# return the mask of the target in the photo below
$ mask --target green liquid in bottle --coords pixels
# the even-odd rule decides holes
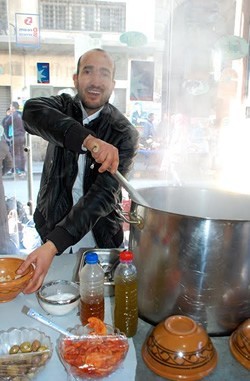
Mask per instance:
[[[119,329],[121,332],[125,333],[127,337],[131,337],[135,335],[137,330],[138,318],[137,288],[137,279],[125,280],[120,277],[117,277],[115,285],[115,300],[114,319],[115,327]]]

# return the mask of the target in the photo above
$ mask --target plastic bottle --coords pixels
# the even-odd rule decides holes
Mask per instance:
[[[133,252],[125,250],[120,253],[120,262],[117,267],[114,274],[115,292],[114,326],[124,333],[125,333],[127,337],[131,337],[135,335],[137,330],[138,320],[138,312],[137,289],[137,273],[136,268],[133,262]]]
[[[88,252],[85,258],[85,264],[81,270],[79,275],[80,281],[80,318],[83,325],[88,324],[88,317],[96,317],[104,321],[104,272],[103,268],[99,265],[98,256],[95,252]]]

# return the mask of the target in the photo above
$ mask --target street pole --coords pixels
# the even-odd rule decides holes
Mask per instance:
[[[28,199],[27,206],[29,207],[29,211],[30,215],[33,215],[33,175],[32,156],[32,138],[30,134],[28,132],[27,134],[26,141],[27,143],[25,148],[24,149],[27,154],[27,159],[28,157],[27,164],[27,175],[28,195]]]

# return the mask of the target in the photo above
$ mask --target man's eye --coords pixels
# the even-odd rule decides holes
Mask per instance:
[[[109,78],[110,77],[110,73],[107,71],[102,71],[101,74],[103,77],[108,77]]]

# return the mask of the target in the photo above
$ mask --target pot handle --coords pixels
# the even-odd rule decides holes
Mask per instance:
[[[144,227],[144,221],[142,217],[138,215],[134,212],[133,213],[124,211],[121,204],[119,204],[120,208],[118,208],[117,206],[116,211],[121,219],[125,222],[132,225],[137,225],[137,226],[141,231]]]

